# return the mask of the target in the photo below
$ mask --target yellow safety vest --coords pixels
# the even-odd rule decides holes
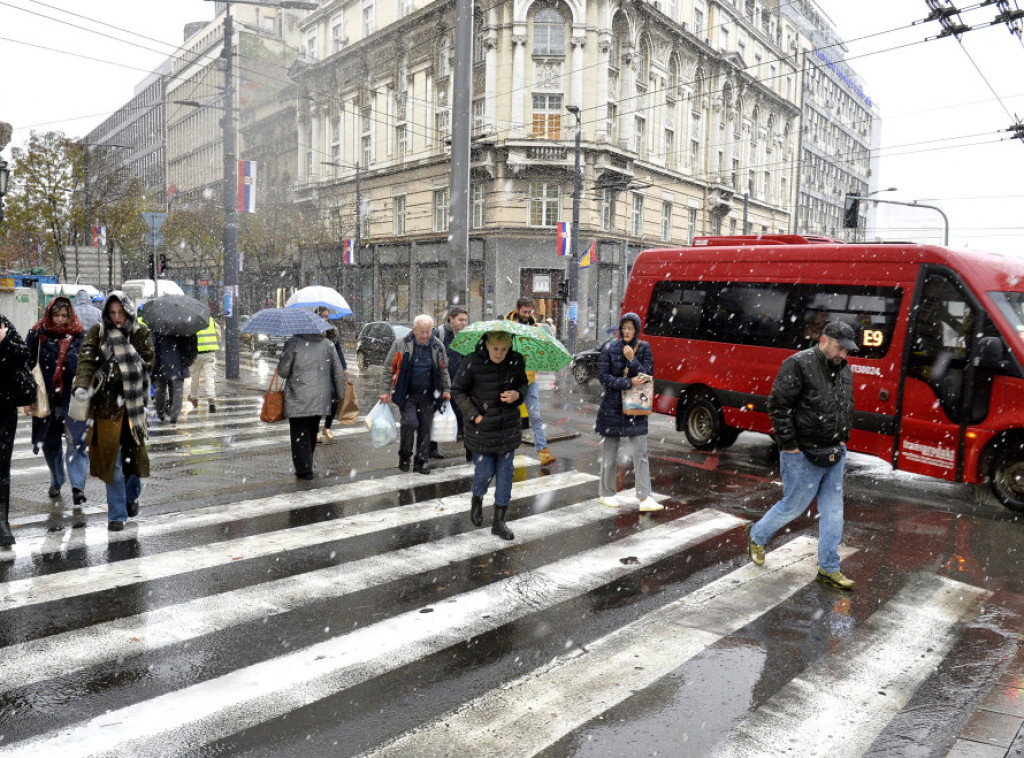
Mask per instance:
[[[216,328],[213,318],[211,317],[207,327],[197,333],[198,345],[198,353],[210,352],[219,350],[219,347]]]

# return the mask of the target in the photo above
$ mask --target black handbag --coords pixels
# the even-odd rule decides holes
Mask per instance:
[[[843,448],[839,445],[816,448],[802,448],[801,451],[810,463],[816,466],[824,468],[829,468],[833,466],[841,460],[843,453]]]

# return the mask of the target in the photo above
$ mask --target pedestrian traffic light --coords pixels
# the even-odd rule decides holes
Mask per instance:
[[[159,273],[164,276],[169,270],[166,254],[160,254],[159,259]]]
[[[557,298],[564,301],[568,301],[568,282],[563,280],[558,283],[557,288]]]
[[[859,226],[859,207],[860,199],[847,194],[845,201],[843,220],[843,228],[848,229],[857,229]]]

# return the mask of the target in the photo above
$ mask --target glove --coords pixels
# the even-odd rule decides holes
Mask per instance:
[[[74,391],[74,398],[80,402],[86,401],[89,397],[88,390],[84,388],[79,388]]]

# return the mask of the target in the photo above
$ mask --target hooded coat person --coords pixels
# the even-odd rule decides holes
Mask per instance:
[[[92,299],[86,290],[83,289],[76,292],[74,308],[83,327],[85,333],[91,328],[93,324],[98,323],[102,320],[102,315],[101,310],[92,304]]]
[[[82,343],[73,389],[94,389],[90,413],[94,423],[89,437],[90,473],[109,485],[113,484],[118,449],[122,447],[123,476],[149,477],[150,469],[145,440],[148,435],[145,411],[149,390],[149,377],[154,361],[154,352],[148,328],[137,320],[134,306],[129,296],[121,291],[113,291],[106,297],[102,311],[102,321],[90,328]],[[124,325],[117,327],[109,317],[111,302],[117,300],[127,315]]]
[[[39,365],[43,377],[51,412],[47,418],[32,418],[32,440],[34,452],[42,448],[51,476],[50,497],[59,497],[61,487],[65,480],[65,465],[72,484],[75,505],[87,501],[84,494],[85,480],[88,469],[88,457],[86,440],[87,423],[70,419],[68,411],[73,391],[72,386],[77,370],[78,358],[85,331],[78,315],[68,298],[58,295],[47,305],[43,317],[28,332],[26,343],[29,350],[31,366]],[[61,311],[67,311],[68,317],[58,324],[55,315]],[[62,449],[65,429],[68,437],[66,457]]]

